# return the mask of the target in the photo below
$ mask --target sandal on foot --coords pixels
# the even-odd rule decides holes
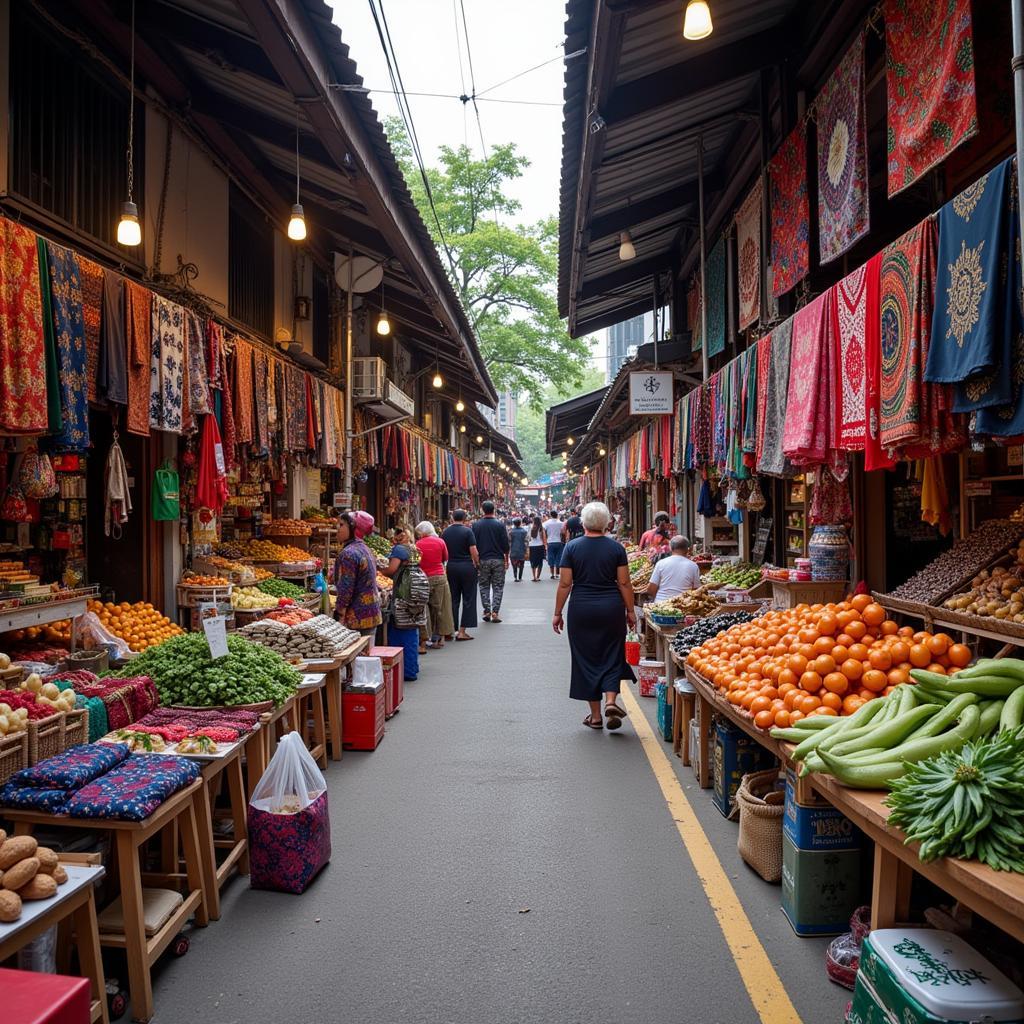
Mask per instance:
[[[464,637],[460,636],[455,636],[455,641],[458,642],[470,641],[476,639],[472,636],[468,635]]]
[[[605,724],[599,719],[596,723],[590,715],[589,715],[583,720],[583,724],[587,727],[596,730],[603,730]]]
[[[605,704],[604,713],[606,717],[613,717],[622,718],[626,717],[626,711],[616,703]]]
[[[493,623],[501,623],[503,620],[493,613],[490,621]]]

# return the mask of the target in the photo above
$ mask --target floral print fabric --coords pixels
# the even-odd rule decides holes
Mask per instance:
[[[205,324],[198,315],[186,311],[186,334],[188,377],[188,397],[190,413],[194,417],[212,412],[206,353],[207,348]]]
[[[73,251],[48,241],[47,251],[55,345],[57,354],[59,391],[61,403],[62,426],[53,442],[61,449],[79,450],[89,448],[88,400],[86,396],[87,356],[81,285],[77,256]]]
[[[788,390],[786,423],[783,435],[783,452],[796,465],[814,465],[823,462],[830,448],[831,432],[830,339],[831,291],[819,296],[793,316],[790,375]]]
[[[129,432],[148,436],[150,429],[150,393],[152,336],[153,332],[152,311],[152,292],[131,280],[124,279],[125,316],[127,335],[127,357],[128,395],[127,428]]]
[[[10,777],[9,782],[18,786],[70,790],[79,788],[123,762],[130,756],[129,748],[123,744],[109,744],[99,745],[87,744],[73,747],[36,765],[22,769]]]
[[[254,440],[253,395],[253,346],[240,337],[236,335],[233,339],[234,350],[232,362],[234,391],[233,396],[236,430],[236,443],[241,444],[251,444]]]
[[[864,339],[867,308],[867,283],[866,264],[862,266],[836,284],[832,309],[834,320],[832,332],[835,348],[833,353],[836,378],[835,389],[835,447],[842,450],[861,450],[864,445],[865,419],[865,388],[866,372]]]
[[[760,318],[761,231],[762,183],[758,182],[739,210],[736,220],[739,299],[739,313],[738,326],[741,331]]]
[[[103,267],[79,254],[78,263],[81,287],[86,346],[86,392],[88,401],[93,402],[97,400],[97,379],[100,356],[104,278]]]
[[[838,257],[868,232],[870,227],[867,164],[867,148],[864,81],[864,38],[862,34],[845,56],[816,100],[818,144],[819,242],[821,264],[826,263]]]
[[[772,294],[777,298],[790,290],[807,275],[809,268],[809,210],[806,169],[807,161],[807,147],[806,126],[801,123],[786,139],[768,166],[770,188],[771,234]]]
[[[185,311],[181,306],[157,295],[152,296],[152,344],[150,364],[150,403],[149,420],[151,428],[181,434],[183,417],[183,398],[185,355]]]
[[[106,774],[102,775],[75,792],[67,802],[64,812],[71,817],[141,821],[149,817],[172,795],[198,778],[201,769],[198,764],[183,757],[137,753]]]
[[[884,0],[887,65],[887,93],[889,145],[888,168],[888,193],[890,197],[911,185],[978,130],[971,14],[971,0]]]
[[[331,857],[331,838],[327,796],[324,791],[309,806],[294,814],[275,814],[250,805],[248,809],[248,828],[250,863],[250,883],[253,888],[301,894]]]
[[[0,431],[7,433],[42,433],[48,428],[44,335],[38,252],[34,233],[10,220],[0,218]]]
[[[367,629],[382,623],[379,593],[376,584],[376,563],[374,555],[363,541],[355,540],[348,543],[337,556],[334,567],[334,580],[336,587],[335,617],[350,629]]]

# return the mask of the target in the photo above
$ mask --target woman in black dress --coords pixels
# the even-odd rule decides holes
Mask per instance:
[[[585,535],[566,544],[560,564],[560,577],[552,623],[555,633],[561,633],[563,626],[563,608],[571,593],[567,630],[572,663],[570,698],[589,702],[590,713],[582,724],[597,731],[603,728],[601,699],[604,694],[604,714],[609,729],[620,728],[626,712],[616,701],[622,679],[635,679],[625,659],[626,623],[635,628],[634,595],[629,575],[627,555],[622,545],[604,534],[611,515],[604,503],[592,502],[584,507],[581,514]]]

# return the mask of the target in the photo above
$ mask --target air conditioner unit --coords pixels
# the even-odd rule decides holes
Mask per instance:
[[[386,364],[381,357],[360,357],[353,360],[353,378],[352,387],[353,401],[366,408],[385,421],[389,421],[409,417],[414,414],[415,406],[414,399],[406,394],[386,377]]]
[[[481,449],[477,449],[474,453],[474,461],[478,464],[496,464],[498,460],[496,454],[492,451]]]

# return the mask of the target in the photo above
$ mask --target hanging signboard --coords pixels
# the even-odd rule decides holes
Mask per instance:
[[[630,373],[630,415],[669,415],[673,413],[673,376],[671,372],[648,371],[635,371]]]
[[[773,520],[770,516],[765,518],[760,518],[757,532],[753,546],[752,555],[752,561],[756,564],[763,564],[766,557],[767,547],[771,534]]]

